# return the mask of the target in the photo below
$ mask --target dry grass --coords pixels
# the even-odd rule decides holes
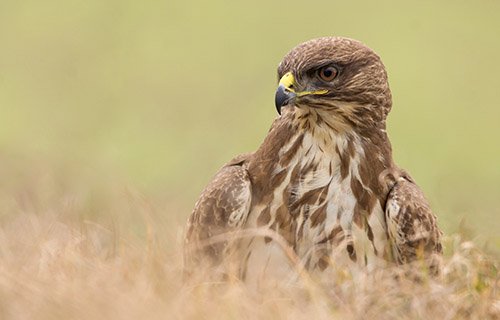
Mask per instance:
[[[404,276],[411,270],[401,268],[383,269],[354,279],[346,272],[340,270],[335,278],[319,281],[302,280],[285,288],[255,293],[239,283],[204,283],[197,285],[184,285],[181,278],[180,224],[166,223],[160,218],[168,214],[143,198],[131,192],[107,193],[108,202],[102,200],[100,205],[89,204],[86,188],[55,188],[57,184],[45,175],[43,179],[27,180],[25,186],[14,189],[3,185],[0,202],[2,210],[0,225],[0,319],[157,319],[161,318],[192,319],[247,319],[262,318],[295,319],[352,319],[453,319],[460,318],[483,319],[500,317],[498,261],[458,235],[446,238],[447,251],[442,274],[437,278],[428,277],[424,271],[412,270],[413,277]],[[146,231],[142,237],[140,232],[140,220]],[[98,214],[89,214],[94,209]],[[420,280],[415,282],[415,274]]]

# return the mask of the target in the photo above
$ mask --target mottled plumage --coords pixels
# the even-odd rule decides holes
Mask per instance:
[[[378,55],[358,41],[337,37],[326,37],[312,40],[299,45],[288,53],[278,67],[279,86],[276,97],[276,104],[281,116],[276,119],[260,148],[253,153],[237,157],[224,166],[202,193],[188,222],[185,261],[188,274],[206,263],[221,274],[257,283],[272,276],[281,276],[294,268],[282,244],[286,243],[307,270],[321,272],[339,265],[347,265],[353,270],[371,269],[386,261],[405,263],[418,259],[427,259],[441,252],[440,233],[434,216],[421,191],[407,173],[394,164],[385,122],[392,105],[392,100],[385,69]],[[252,235],[252,230],[263,230],[274,233],[277,237]]]

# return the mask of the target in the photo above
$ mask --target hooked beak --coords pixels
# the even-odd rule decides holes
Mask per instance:
[[[289,90],[290,89],[284,86],[285,85],[280,84],[276,92],[275,97],[275,104],[278,114],[282,115],[281,114],[281,108],[289,103],[292,99],[296,97],[295,93]]]
[[[289,103],[296,98],[308,95],[321,95],[325,94],[329,92],[328,90],[324,89],[313,91],[303,91],[297,92],[294,87],[296,86],[294,77],[291,72],[286,72],[280,80],[275,96],[275,105],[278,113],[281,115],[281,108]]]
[[[289,103],[292,99],[296,97],[295,92],[293,88],[295,83],[294,75],[290,72],[288,72],[280,79],[278,88],[275,95],[275,104],[278,114],[282,115],[281,114],[281,108]]]

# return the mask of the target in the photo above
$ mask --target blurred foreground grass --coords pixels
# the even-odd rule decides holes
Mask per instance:
[[[108,184],[102,201],[88,201],[93,197],[87,183],[80,184],[73,181],[62,186],[61,181],[45,173],[39,175],[32,172],[21,193],[7,191],[2,184],[0,204],[12,214],[2,216],[0,227],[0,319],[312,319],[498,319],[500,315],[500,279],[498,275],[499,261],[462,235],[447,236],[445,241],[446,253],[441,274],[436,279],[417,267],[390,267],[354,277],[346,270],[337,268],[334,278],[317,280],[302,277],[295,283],[276,288],[266,288],[257,294],[239,282],[187,284],[182,282],[182,256],[180,232],[163,220],[161,206],[134,190],[121,191]],[[99,213],[98,217],[90,216],[89,212]],[[138,229],[130,230],[131,223]]]
[[[452,317],[493,317],[499,310],[496,260],[473,246],[487,243],[491,252],[500,249],[498,196],[500,183],[499,64],[495,62],[500,53],[500,1],[421,1],[414,3],[384,0],[375,2],[291,1],[285,2],[166,1],[150,2],[124,1],[21,1],[1,0],[0,5],[0,260],[0,318],[125,318],[206,316],[236,318],[262,310],[262,315],[301,317],[313,314],[321,318],[367,315],[408,318],[426,318],[431,314]],[[449,239],[447,256],[448,270],[443,279],[419,284],[395,283],[393,270],[366,279],[366,284],[347,282],[312,297],[308,289],[291,298],[283,292],[269,294],[265,300],[240,303],[245,293],[237,285],[216,298],[202,288],[182,288],[180,281],[180,241],[184,224],[201,189],[220,166],[237,153],[252,151],[260,144],[275,114],[273,100],[276,81],[275,69],[282,56],[297,43],[323,35],[342,35],[359,39],[380,53],[388,70],[395,103],[387,124],[397,162],[411,173],[425,191]],[[453,235],[462,228],[473,236],[459,241]]]

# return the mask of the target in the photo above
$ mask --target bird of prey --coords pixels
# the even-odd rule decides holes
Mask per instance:
[[[234,276],[244,281],[260,281],[270,275],[277,276],[293,269],[291,255],[305,270],[322,272],[343,264],[358,268],[370,269],[382,262],[392,261],[399,264],[428,259],[441,253],[440,233],[436,220],[421,190],[407,172],[397,166],[392,159],[391,145],[386,132],[386,119],[392,106],[392,100],[385,68],[379,56],[369,48],[356,40],[340,37],[324,37],[305,42],[292,49],[278,65],[279,84],[276,92],[275,103],[279,115],[274,121],[268,134],[256,152],[238,156],[222,167],[202,193],[188,221],[185,240],[185,266],[187,271],[207,266],[225,275]]]

